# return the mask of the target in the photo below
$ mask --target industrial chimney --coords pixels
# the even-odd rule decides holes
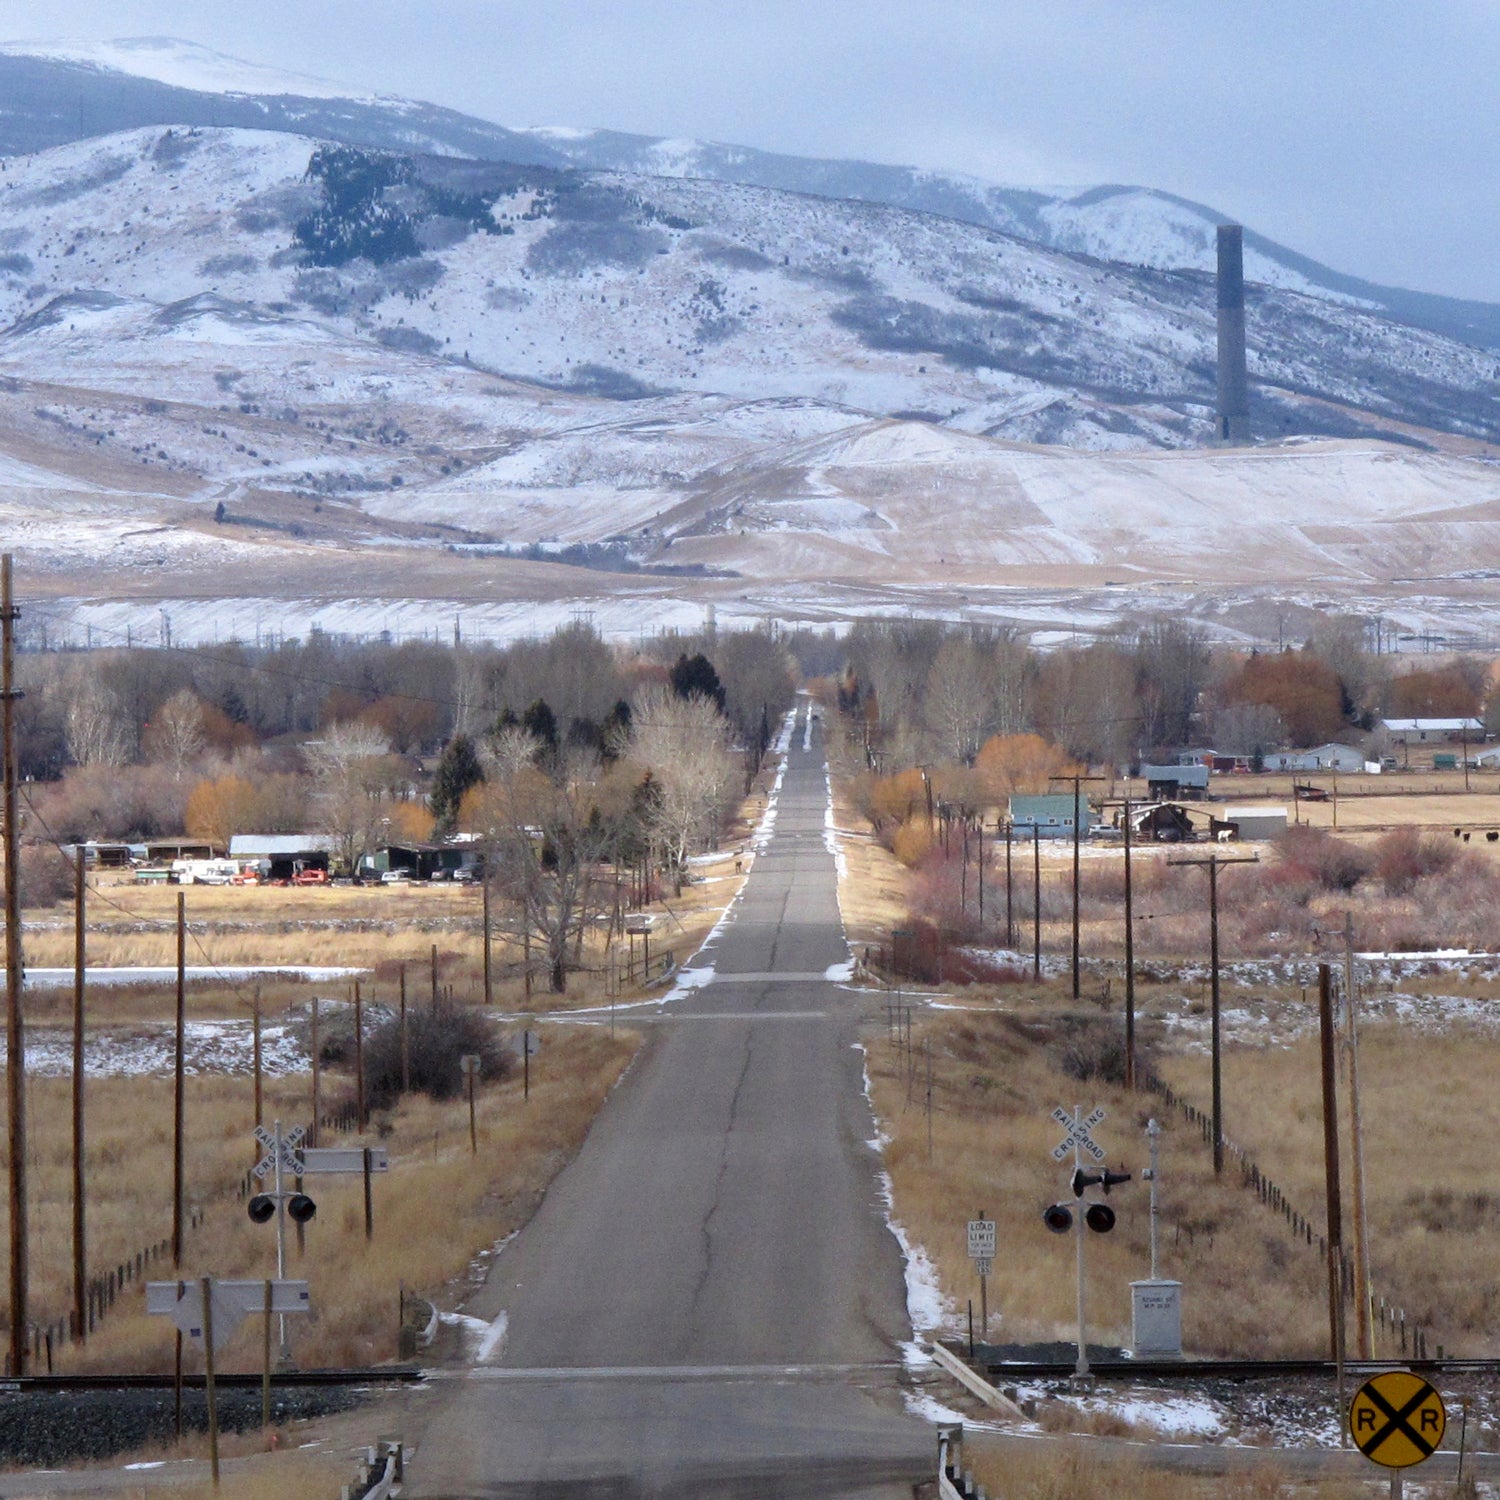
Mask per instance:
[[[1247,387],[1243,270],[1243,230],[1239,224],[1223,224],[1217,229],[1217,323],[1218,345],[1217,388],[1217,442],[1230,445],[1250,442]]]

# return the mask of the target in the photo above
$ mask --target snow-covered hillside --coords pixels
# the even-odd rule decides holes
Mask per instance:
[[[1499,626],[1486,575],[1500,568],[1500,477],[1486,455],[1499,426],[1495,356],[1357,308],[1274,288],[1253,288],[1249,316],[1260,450],[1203,451],[1214,351],[1214,297],[1207,277],[1101,263],[935,215],[712,181],[332,151],[283,132],[150,128],[0,163],[0,542],[55,602],[39,613],[54,639],[197,638],[327,629],[520,634],[583,608],[620,633],[697,622],[711,602],[722,619],[825,619],[914,609],[1050,628],[1100,628],[1133,611],[1168,608],[1249,640],[1277,611],[1329,600],[1429,629],[1488,631]]]
[[[377,94],[360,92],[334,82],[241,60],[179,38],[146,37],[109,40],[68,39],[0,42],[0,55],[63,62],[101,71],[130,75],[181,90],[255,96],[274,95],[321,99],[339,99],[357,103],[407,103]]]
[[[740,145],[651,137],[569,126],[511,129],[448,109],[243,62],[189,42],[166,38],[137,38],[108,42],[19,42],[0,45],[0,154],[29,151],[142,125],[246,126],[383,148],[520,163],[706,179],[881,204],[963,220],[1055,248],[1163,270],[1212,270],[1215,226],[1227,217],[1213,208],[1143,186],[1098,185],[1069,188],[999,185],[957,173],[871,163],[786,156]],[[1258,283],[1361,305],[1460,340],[1500,350],[1500,307],[1373,284],[1313,261],[1249,228],[1246,237],[1247,274]]]
[[[115,313],[83,312],[77,299],[107,295],[173,307],[208,293],[238,308],[258,339],[299,338],[308,323],[343,339],[448,361],[508,378],[625,400],[672,392],[815,401],[873,415],[910,415],[1008,437],[1107,448],[1195,444],[1207,433],[1215,339],[1212,285],[1205,277],[1102,264],[931,215],[716,182],[382,156],[267,132],[149,130],[71,146],[0,165],[0,314],[14,358],[49,326],[64,324],[108,360]],[[1307,431],[1347,436],[1416,425],[1486,439],[1500,431],[1496,357],[1349,306],[1258,287],[1248,312],[1256,430],[1267,437]]]

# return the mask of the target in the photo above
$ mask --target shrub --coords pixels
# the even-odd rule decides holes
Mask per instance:
[[[1070,1033],[1057,1044],[1057,1065],[1065,1075],[1081,1082],[1097,1081],[1122,1087],[1126,1079],[1126,1056],[1123,1036],[1118,1026],[1074,1020]]]
[[[902,824],[897,830],[892,840],[892,851],[898,860],[909,867],[914,867],[922,861],[933,847],[934,839],[932,830],[928,826],[924,817],[916,817]]]
[[[464,1086],[460,1060],[465,1054],[479,1056],[481,1081],[500,1081],[514,1073],[515,1064],[491,1019],[475,1010],[422,1008],[408,1011],[407,1025],[411,1088],[439,1101],[459,1096]],[[366,1094],[371,1108],[385,1108],[396,1102],[402,1091],[401,1027],[399,1017],[390,1016],[367,1033],[364,1050]]]
[[[1407,894],[1418,881],[1447,871],[1454,865],[1460,852],[1456,843],[1436,838],[1422,838],[1414,827],[1403,827],[1382,836],[1373,847],[1374,871],[1389,895]]]
[[[1294,826],[1286,831],[1274,842],[1278,861],[1289,872],[1300,872],[1310,881],[1328,891],[1349,892],[1371,873],[1374,861],[1368,852],[1321,829]]]

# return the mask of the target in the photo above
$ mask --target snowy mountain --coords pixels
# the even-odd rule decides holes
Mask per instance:
[[[894,206],[996,229],[1055,249],[1164,270],[1212,270],[1215,226],[1225,217],[1212,208],[1143,186],[1099,185],[1066,190],[997,185],[957,174],[862,162],[799,158],[741,146],[566,127],[510,129],[448,109],[244,63],[187,42],[162,37],[103,42],[19,42],[0,45],[0,155],[22,153],[145,125],[232,126],[276,130],[392,150],[654,176],[691,177]],[[1246,270],[1251,281],[1361,305],[1462,341],[1500,349],[1500,306],[1377,285],[1331,269],[1250,230],[1246,233]]]
[[[1212,282],[1198,273],[1154,271],[1065,254],[947,218],[732,184],[376,153],[267,132],[151,129],[113,136],[0,163],[0,317],[7,359],[17,359],[44,330],[68,324],[95,363],[109,361],[140,303],[170,312],[208,294],[258,328],[315,326],[344,341],[450,361],[513,381],[624,400],[691,392],[745,400],[810,401],[864,415],[917,417],[979,433],[1097,448],[1175,447],[1204,440],[1213,393],[1215,318]],[[1496,356],[1347,304],[1256,286],[1248,298],[1254,423],[1259,436],[1381,434],[1430,442],[1433,431],[1490,442],[1500,431]]]

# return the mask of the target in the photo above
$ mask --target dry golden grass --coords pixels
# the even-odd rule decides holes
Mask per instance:
[[[901,925],[908,915],[909,871],[891,853],[875,841],[869,821],[853,807],[840,782],[834,782],[835,819],[844,857],[839,887],[839,903],[848,939],[853,947],[887,942],[891,929]]]
[[[294,1350],[301,1365],[356,1365],[391,1358],[396,1352],[401,1287],[437,1298],[477,1252],[525,1223],[553,1175],[570,1156],[639,1042],[631,1033],[559,1028],[533,1064],[531,1098],[523,1103],[520,1077],[479,1090],[479,1155],[470,1155],[466,1104],[412,1098],[371,1130],[388,1144],[393,1168],[375,1184],[375,1238],[365,1242],[360,1179],[322,1178],[312,1186],[319,1208],[299,1253],[292,1233],[288,1272],[312,1282],[315,1313],[292,1321]],[[88,1106],[90,1268],[99,1272],[170,1231],[172,1089],[167,1079],[91,1081]],[[254,1161],[250,1080],[217,1076],[188,1080],[186,1178],[189,1198],[206,1205],[206,1223],[188,1235],[184,1274],[252,1278],[274,1274],[274,1225],[251,1225],[235,1192],[236,1181]],[[71,1249],[70,1146],[66,1080],[32,1080],[31,1097],[31,1302],[36,1321],[54,1319],[70,1306]],[[58,1357],[62,1369],[162,1369],[170,1366],[172,1345],[166,1320],[146,1316],[139,1284],[124,1291],[87,1346],[72,1346]],[[266,1119],[278,1113],[288,1127],[309,1116],[308,1079],[277,1080],[268,1087]],[[254,1369],[261,1358],[258,1320],[252,1318],[223,1355],[223,1369]],[[338,1093],[337,1075],[327,1074],[325,1100]],[[164,1261],[150,1279],[171,1279]]]
[[[405,964],[410,995],[430,994],[431,949],[439,949],[440,984],[462,1003],[476,1003],[482,995],[482,895],[475,886],[417,883],[393,887],[186,887],[188,966],[300,965],[375,968],[379,999],[395,999],[397,966]],[[176,963],[176,887],[135,885],[127,873],[103,871],[89,905],[88,961],[97,966],[170,966]],[[741,884],[735,865],[765,804],[768,771],[728,825],[721,857],[698,865],[679,896],[669,890],[654,905],[653,955],[669,950],[680,963],[696,950]],[[500,1009],[542,1012],[604,1004],[610,948],[603,928],[587,937],[579,972],[570,972],[566,994],[551,996],[538,976],[529,993],[521,975],[524,945],[504,932],[504,911],[496,901],[491,945],[495,1003]],[[26,914],[26,963],[39,967],[71,967],[74,953],[73,914],[67,905]],[[94,1010],[114,1019],[141,1020],[169,1013],[170,984],[95,991]],[[248,1014],[253,981],[192,983],[188,1002],[193,1015]],[[42,1019],[59,1019],[69,1011],[71,994],[66,989],[32,992],[29,1012]],[[260,982],[268,1004],[274,1006],[298,991],[299,981],[268,978]]]
[[[981,1208],[997,1220],[996,1274],[990,1279],[991,1338],[1006,1343],[1072,1338],[1076,1330],[1072,1242],[1045,1229],[1040,1213],[1047,1204],[1069,1198],[1065,1181],[1071,1170],[1051,1160],[1061,1130],[1050,1117],[1053,1107],[1103,1106],[1110,1114],[1097,1133],[1113,1168],[1124,1164],[1138,1179],[1111,1195],[1119,1219],[1114,1233],[1089,1237],[1090,1340],[1125,1345],[1130,1340],[1130,1281],[1149,1275],[1148,1191],[1137,1175],[1148,1162],[1144,1125],[1153,1113],[1161,1120],[1162,1221],[1161,1274],[1184,1280],[1184,1345],[1203,1354],[1318,1354],[1325,1282],[1317,1255],[1294,1246],[1280,1219],[1239,1188],[1237,1177],[1216,1184],[1202,1140],[1149,1097],[1070,1077],[1061,1068],[1062,1048],[1105,1024],[1113,1035],[1118,1023],[1072,1009],[1058,985],[1006,995],[1018,1012],[1004,1017],[988,1010],[918,1014],[914,1028],[916,1068],[908,1075],[903,1052],[882,1033],[870,1046],[870,1068],[898,1217],[934,1259],[944,1291],[962,1313],[970,1298],[979,1314],[979,1287],[966,1255],[965,1224]],[[926,1042],[930,1037],[934,1061],[933,1151],[929,1162],[925,1108]]]
[[[1414,1035],[1393,1024],[1367,1025],[1361,1032],[1360,1067],[1372,1273],[1375,1289],[1430,1329],[1447,1352],[1476,1357],[1500,1354],[1500,1195],[1493,1188],[1493,1142],[1500,1131],[1500,1102],[1492,1084],[1500,1063],[1500,1043],[1488,1032],[1463,1028],[1444,1036]],[[1276,1049],[1225,1048],[1224,1064],[1225,1134],[1244,1145],[1301,1210],[1320,1227],[1323,1219],[1324,1185],[1321,1085],[1317,1044],[1312,1039]],[[1181,1092],[1205,1106],[1210,1092],[1206,1058],[1164,1058],[1159,1071]],[[1346,1242],[1353,1222],[1346,1081],[1340,1081],[1341,1133]],[[1376,1353],[1400,1352],[1388,1338]]]
[[[1172,1472],[1135,1457],[1123,1457],[1103,1451],[1089,1442],[1036,1444],[1002,1443],[974,1433],[965,1442],[964,1464],[993,1495],[1009,1500],[1170,1500],[1326,1500],[1349,1500],[1385,1492],[1388,1481],[1329,1480],[1300,1483],[1269,1464],[1241,1474],[1207,1476]]]
[[[185,1481],[156,1476],[150,1471],[139,1472],[138,1481],[125,1491],[114,1484],[98,1492],[121,1496],[123,1500],[155,1496],[177,1500],[331,1500],[356,1477],[354,1459],[341,1460],[327,1455],[290,1452],[258,1458],[252,1465],[225,1464],[220,1485],[216,1489],[208,1477]],[[207,1439],[200,1439],[162,1452],[161,1458],[207,1457]],[[221,1453],[226,1456],[235,1449],[234,1439],[227,1435],[221,1442]]]

